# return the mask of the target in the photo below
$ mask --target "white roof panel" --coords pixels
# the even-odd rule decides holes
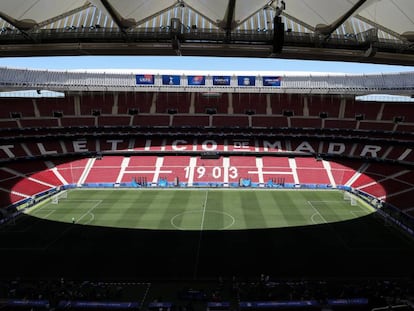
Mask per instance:
[[[409,31],[414,31],[414,0],[390,0],[384,1],[378,1],[373,3],[358,14],[364,17],[397,33],[402,34]]]
[[[227,0],[160,0],[156,1],[150,0],[107,0],[110,5],[117,11],[122,18],[127,19],[132,18],[139,21],[160,12],[173,5],[181,3],[185,6],[190,6],[209,19],[215,22],[224,19],[229,1]],[[394,32],[401,34],[405,32],[414,31],[414,0],[367,0],[363,6],[355,13]],[[319,24],[331,24],[350,10],[359,0],[285,0],[286,6],[285,12],[296,19],[314,27]],[[0,5],[0,13],[4,13],[17,20],[30,19],[40,22],[84,5],[89,1],[81,0],[1,0]],[[235,10],[235,20],[240,22],[267,5],[270,0],[237,0]],[[101,0],[89,0],[91,4],[102,10],[103,6]],[[279,1],[275,0],[273,6],[277,5]]]
[[[334,0],[327,1],[323,0],[291,0],[286,2],[286,13],[314,27],[320,24],[324,24],[328,25],[334,22],[352,8],[354,1]]]
[[[193,8],[213,21],[216,22],[223,19],[226,12],[227,4],[228,6],[228,1],[226,0],[190,0],[186,1],[186,3]]]
[[[69,1],[61,0],[56,0],[52,1],[46,0],[2,0],[0,4],[0,12],[3,12],[13,18],[20,20],[28,19],[40,22],[53,17],[63,14],[68,11],[72,10],[85,4],[85,0],[73,0]]]
[[[167,40],[168,35],[167,31],[171,18],[178,17],[186,29],[206,29],[212,33],[211,38],[216,30],[225,28],[229,4],[234,3],[234,20],[230,25],[243,35],[256,32],[265,37],[267,31],[272,31],[272,20],[281,4],[282,0],[189,0],[47,0],[0,0],[0,35],[10,36],[11,31],[21,31],[28,44],[44,42],[35,38],[40,32],[31,35],[30,31],[41,29],[57,29],[65,31],[69,25],[71,33],[77,35],[77,31],[81,32],[85,43],[90,37],[110,33],[123,32],[121,39],[142,30],[142,28],[161,29],[164,35],[163,40]],[[313,31],[318,32],[325,36],[335,33],[352,38],[364,38],[364,35],[356,36],[368,29],[377,28],[380,32],[379,39],[390,38],[403,46],[397,50],[402,51],[412,60],[412,48],[409,44],[414,42],[414,0],[367,0],[363,3],[359,0],[284,0],[287,8],[280,14],[284,15],[285,29],[308,44],[306,40]],[[230,51],[220,52],[216,47],[204,52],[230,56]],[[203,50],[204,47],[186,45],[190,54],[196,49]],[[356,54],[349,51],[346,57],[358,57],[359,48],[355,47]],[[398,62],[399,56],[393,57],[389,51],[387,55],[394,62]],[[156,49],[155,45],[145,45],[144,54],[146,50]],[[266,50],[259,47],[258,55],[265,56]],[[298,47],[292,46],[290,51],[294,56]],[[116,54],[119,48],[111,46],[110,50]],[[235,54],[240,55],[248,54],[247,49]],[[368,50],[364,57],[372,57]],[[302,38],[297,33],[307,33]],[[31,53],[28,48],[21,53]],[[243,40],[248,41],[251,37],[245,36]],[[134,42],[129,37],[127,42]],[[197,41],[197,37],[190,39]],[[335,40],[328,43],[335,44]],[[355,7],[362,3],[360,8]],[[173,7],[177,9],[166,10]],[[139,23],[144,21],[149,23]]]
[[[121,1],[111,1],[111,3],[116,10],[125,18],[132,18],[138,21],[143,19],[156,13],[161,11],[175,3],[175,1],[169,0],[159,0],[155,1],[149,0],[125,0]]]

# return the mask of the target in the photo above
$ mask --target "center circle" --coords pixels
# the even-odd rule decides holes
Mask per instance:
[[[216,211],[212,210],[208,211],[194,210],[179,213],[171,218],[171,224],[175,229],[182,230],[225,230],[230,228],[235,222],[235,218],[231,215],[225,212],[221,211]]]

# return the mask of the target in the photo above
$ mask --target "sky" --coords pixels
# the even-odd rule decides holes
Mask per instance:
[[[385,73],[407,71],[414,71],[414,67],[406,66],[377,65],[371,64],[319,61],[287,60],[271,58],[265,58],[261,59],[255,58],[196,57],[180,56],[73,56],[71,57],[31,57],[9,58],[0,58],[0,67],[26,68],[33,69],[65,70],[82,69],[129,69],[133,70],[140,69],[188,70],[217,71],[279,71],[322,72],[359,74],[364,73]]]

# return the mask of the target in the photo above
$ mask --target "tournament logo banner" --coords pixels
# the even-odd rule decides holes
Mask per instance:
[[[181,84],[180,77],[179,75],[163,75],[162,78],[162,84],[165,85],[179,85]]]
[[[275,86],[280,87],[281,85],[281,77],[271,76],[264,76],[263,79],[263,86]]]
[[[187,77],[188,81],[188,85],[205,85],[205,76],[189,76]]]
[[[154,75],[146,74],[142,75],[136,75],[136,84],[141,85],[153,85],[154,83]]]
[[[238,76],[238,85],[241,86],[255,86],[255,82],[256,78],[255,76]]]
[[[213,81],[213,85],[230,85],[231,77],[229,76],[214,76],[212,77]]]

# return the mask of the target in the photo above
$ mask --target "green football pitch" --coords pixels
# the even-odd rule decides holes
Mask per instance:
[[[67,198],[48,199],[28,209],[13,222],[0,227],[0,256],[9,269],[3,269],[0,276],[50,277],[63,276],[71,278],[164,279],[210,279],[219,276],[257,276],[263,273],[284,277],[321,277],[414,276],[414,244],[412,239],[386,221],[371,207],[360,199],[345,200],[343,191],[333,190],[226,189],[221,188],[195,189],[155,189],[74,189],[67,192]]]
[[[314,225],[344,221],[368,215],[375,210],[357,197],[352,200],[345,200],[343,192],[338,190],[267,190],[201,189],[187,190],[151,189],[125,190],[121,189],[111,190],[78,189],[69,191],[66,198],[60,198],[47,201],[26,211],[32,216],[54,221],[71,222],[82,225],[128,228],[166,230],[231,230],[276,228]]]

